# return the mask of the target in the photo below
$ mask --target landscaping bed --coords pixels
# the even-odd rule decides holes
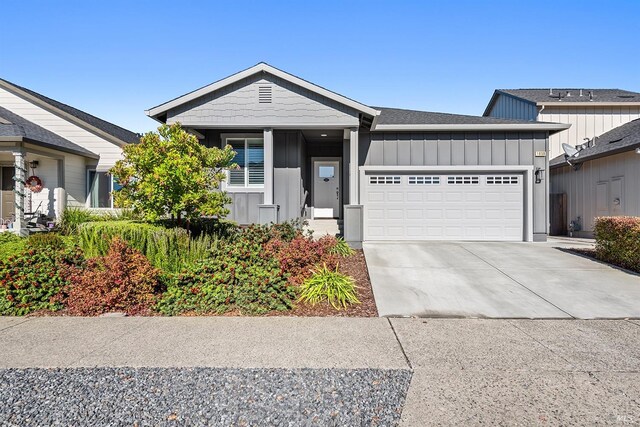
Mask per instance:
[[[298,223],[243,227],[215,221],[207,226],[200,224],[197,230],[187,230],[166,222],[148,223],[127,217],[85,218],[78,225],[67,218],[62,232],[33,235],[27,239],[11,237],[0,242],[0,315],[67,315],[94,316],[116,312],[131,315],[174,315],[355,316],[378,316],[363,253],[350,249],[343,240],[328,235],[317,240],[302,232],[302,225]]]

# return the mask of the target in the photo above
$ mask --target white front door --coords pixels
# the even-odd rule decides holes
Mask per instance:
[[[313,214],[314,218],[338,218],[340,214],[340,162],[336,160],[317,160],[313,162]]]

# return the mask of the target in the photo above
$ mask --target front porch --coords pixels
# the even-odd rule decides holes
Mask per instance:
[[[299,218],[312,219],[328,218],[341,221],[348,219],[350,210],[359,204],[358,162],[350,159],[358,159],[358,128],[240,129],[216,129],[190,128],[206,146],[223,146],[230,143],[237,153],[236,160],[240,167],[239,171],[232,171],[223,187],[232,199],[230,219],[242,224],[280,222]]]
[[[63,156],[58,156],[54,153],[45,152],[26,144],[21,145],[4,143],[0,148],[0,232],[14,232],[21,235],[27,235],[31,227],[30,220],[40,216],[53,217],[59,216],[66,206],[66,194],[64,189]],[[26,181],[29,176],[37,176],[42,181],[42,187],[40,191],[33,191],[28,188]]]

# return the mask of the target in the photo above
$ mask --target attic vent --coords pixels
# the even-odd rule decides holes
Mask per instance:
[[[261,103],[272,103],[272,87],[270,86],[259,86],[258,89],[258,102]]]
[[[619,98],[627,99],[631,99],[635,97],[634,95],[618,95]]]

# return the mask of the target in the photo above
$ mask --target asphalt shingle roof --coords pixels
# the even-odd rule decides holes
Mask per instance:
[[[54,148],[73,153],[94,158],[98,157],[96,154],[26,119],[0,106],[0,137],[8,137],[25,138],[36,144],[41,144],[50,148]]]
[[[597,158],[615,154],[626,151],[630,151],[640,147],[640,119],[637,119],[613,129],[603,134],[595,139],[595,145],[591,146],[580,151],[578,156],[572,159],[572,163],[580,163]],[[565,156],[562,155],[555,158],[550,161],[550,166],[555,166],[565,164]]]
[[[381,111],[376,123],[380,124],[442,124],[520,124],[525,123],[530,124],[535,122],[517,120],[503,119],[499,118],[476,116],[454,114],[411,110],[394,108],[378,107],[371,107]]]
[[[2,79],[1,80],[7,84],[13,86],[46,103],[110,135],[126,143],[135,143],[139,141],[139,135],[121,127],[63,103],[47,97],[41,94]]]
[[[499,89],[496,91],[506,93],[535,103],[572,102],[583,102],[587,103],[604,102],[640,102],[640,93],[617,89],[598,89],[552,88],[550,94],[550,89]],[[582,90],[582,96],[579,95]],[[592,98],[590,96],[591,92]]]

